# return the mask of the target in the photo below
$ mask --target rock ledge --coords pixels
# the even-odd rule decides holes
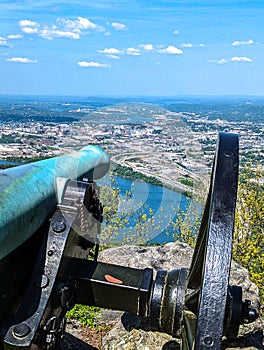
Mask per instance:
[[[193,248],[184,243],[175,242],[159,246],[152,246],[148,247],[136,246],[124,246],[108,249],[100,253],[99,260],[103,262],[142,269],[147,268],[152,268],[155,274],[157,270],[161,269],[170,270],[185,267],[189,269],[193,253]],[[155,332],[147,332],[138,328],[141,320],[128,314],[124,314],[120,321],[103,339],[102,350],[159,350],[180,349],[180,341],[166,334]],[[223,341],[223,349],[236,349],[238,348],[246,350],[255,349],[264,349],[263,342],[263,336],[264,322],[260,317],[256,322],[241,327],[238,339],[231,344]],[[230,284],[242,286],[243,292],[243,299],[250,299],[253,307],[259,309],[260,304],[257,286],[250,281],[248,271],[237,263],[232,262],[230,278]]]

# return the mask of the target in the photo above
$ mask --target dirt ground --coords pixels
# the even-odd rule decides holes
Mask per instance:
[[[61,350],[102,350],[102,340],[104,336],[120,319],[122,312],[116,311],[106,310],[102,310],[98,324],[98,325],[102,327],[94,328],[84,326],[78,322],[73,320],[67,323],[66,328],[66,332],[62,339],[61,346]]]
[[[104,334],[105,336],[106,331],[96,331],[95,329],[84,326],[80,326],[75,329],[71,326],[66,328],[66,332],[62,340],[61,346],[61,350],[70,350],[74,349],[79,350],[102,350],[102,341]]]

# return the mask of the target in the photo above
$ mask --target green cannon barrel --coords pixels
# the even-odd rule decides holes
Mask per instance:
[[[107,173],[109,166],[109,159],[106,153],[98,146],[86,146],[81,150],[72,154],[48,159],[33,163],[27,164],[1,171],[0,172],[0,260],[17,248],[37,231],[43,223],[47,221],[55,210],[60,196],[57,186],[58,179],[64,179],[81,180],[85,178],[89,180],[95,180],[101,178]]]

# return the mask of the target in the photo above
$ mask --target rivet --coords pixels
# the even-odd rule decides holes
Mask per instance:
[[[63,232],[66,228],[66,225],[64,221],[56,221],[52,224],[52,228],[54,232],[59,233]]]
[[[21,324],[16,325],[13,330],[13,335],[18,338],[23,338],[27,336],[30,332],[31,330],[29,326],[28,325],[24,323],[19,323]]]
[[[213,345],[214,341],[212,337],[208,335],[204,337],[203,340],[204,345],[211,347]]]
[[[52,257],[51,256],[55,253],[54,252],[53,250],[49,250],[48,252],[48,256]]]
[[[225,157],[231,158],[233,155],[233,153],[229,151],[226,151],[224,154]]]
[[[48,286],[49,282],[49,278],[45,275],[43,274],[38,276],[37,276],[35,280],[35,284],[37,287],[44,288],[47,286]]]

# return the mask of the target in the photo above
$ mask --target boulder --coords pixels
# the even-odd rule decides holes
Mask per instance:
[[[122,246],[105,250],[99,254],[99,261],[142,269],[149,267],[154,270],[154,275],[158,269],[171,270],[177,268],[190,267],[191,261],[193,254],[193,248],[184,243],[178,242],[174,242],[159,246]],[[117,324],[111,331],[107,333],[103,339],[103,350],[130,350],[134,349],[141,350],[159,350],[180,349],[180,340],[173,338],[169,335],[157,332],[145,331],[139,328],[141,321],[139,318],[125,313]],[[233,349],[237,348],[244,349],[264,349],[263,344],[263,335],[264,321],[260,318],[253,323],[240,327],[239,338],[232,343],[223,343],[224,349]],[[243,299],[250,299],[254,308],[259,309],[260,305],[258,290],[257,286],[250,281],[248,271],[232,260],[230,279],[230,284],[242,286],[243,292]]]

